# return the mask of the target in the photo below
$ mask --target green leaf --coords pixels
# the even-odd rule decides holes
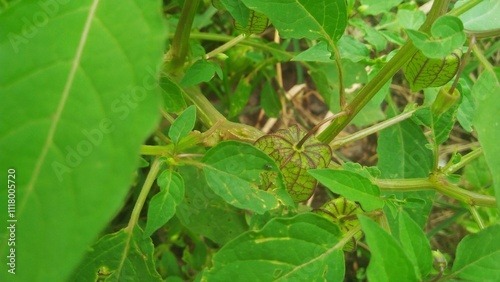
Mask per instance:
[[[309,173],[320,182],[333,192],[341,195],[352,201],[359,202],[364,210],[369,211],[382,208],[384,205],[384,201],[379,197],[380,193],[379,188],[371,183],[370,180],[356,173],[348,171],[342,171],[327,169],[321,169],[317,170],[310,170]]]
[[[368,15],[376,15],[378,14],[387,12],[394,7],[398,5],[403,1],[401,0],[388,0],[384,1],[376,0],[362,0],[361,2],[362,6],[359,8],[363,14]]]
[[[281,0],[277,1],[257,0],[241,0],[249,9],[258,11],[268,16],[272,23],[279,31],[281,36],[285,38],[305,38],[313,40],[320,38],[324,38],[335,43],[342,35],[346,27],[347,21],[347,12],[345,0],[316,0],[318,1],[306,0],[285,1]]]
[[[435,116],[432,111],[430,107],[423,107],[416,111],[412,117],[414,121],[431,129],[432,133],[431,137],[436,144],[441,144],[448,140],[449,135],[455,123],[455,114],[457,110],[459,105],[456,104],[443,114]]]
[[[500,276],[500,269],[498,266],[498,261],[500,261],[500,242],[498,239],[498,234],[500,234],[500,225],[493,225],[475,234],[468,235],[458,244],[456,256],[452,270],[453,271],[452,275],[457,276],[462,279],[470,281],[493,281],[495,278]]]
[[[260,100],[261,98],[261,104],[262,108],[268,117],[276,118],[280,117],[280,113],[282,108],[282,106],[279,95],[278,94],[272,87],[271,83],[268,81],[266,81],[263,86],[261,93]]]
[[[73,275],[70,281],[98,281],[98,278],[108,281],[137,281],[139,278],[144,281],[163,281],[156,269],[153,256],[154,250],[154,246],[151,239],[144,235],[140,227],[136,226],[133,230],[123,229],[115,233],[106,235],[97,241],[82,262]]]
[[[395,239],[372,220],[366,216],[362,215],[358,215],[365,234],[367,243],[370,248],[371,254],[371,258],[367,270],[368,280],[373,282],[380,281],[419,281],[418,276],[412,263],[412,262],[405,253],[401,245]]]
[[[373,124],[381,120],[385,119],[385,113],[381,110],[381,105],[386,96],[390,94],[389,89],[393,79],[389,79],[384,85],[358,114],[353,118],[352,123],[357,126],[361,127]],[[368,76],[369,80],[373,79],[380,70],[381,69],[374,66],[372,70]]]
[[[248,24],[250,17],[251,11],[242,1],[238,0],[218,0],[218,2],[222,3],[224,7],[231,15],[235,20],[237,22],[244,26]]]
[[[496,172],[500,171],[500,146],[498,146],[498,141],[500,137],[500,123],[496,114],[500,112],[500,100],[498,97],[498,93],[500,93],[500,83],[498,78],[494,72],[486,71],[480,75],[472,90],[477,104],[473,120],[473,124],[477,131],[478,139],[483,149],[486,160],[491,171]],[[500,197],[500,173],[493,173],[493,181],[495,189],[495,194],[498,200]],[[499,207],[500,207],[500,201],[496,200]]]
[[[428,142],[420,127],[411,120],[406,120],[381,131],[379,137],[377,151],[379,158],[377,165],[381,172],[380,178],[385,179],[412,178],[427,177],[432,167],[433,161],[432,152],[424,146]],[[419,192],[395,193],[384,193],[387,194],[395,194],[395,197],[403,201],[408,198],[422,198],[421,203],[410,206],[404,205],[402,206],[421,227],[425,225],[428,215],[431,211],[434,192],[428,191],[423,191]],[[388,117],[394,116],[393,108],[389,108],[388,113]],[[388,211],[389,223],[397,224],[394,217],[392,220]]]
[[[417,273],[420,274],[419,281],[426,277],[432,269],[433,258],[429,241],[422,229],[405,211],[399,212],[399,240],[404,250],[414,266]]]
[[[0,65],[9,67],[2,68],[0,79],[0,114],[3,118],[0,124],[0,150],[2,157],[1,168],[4,173],[10,168],[16,169],[16,218],[20,225],[16,232],[16,260],[19,270],[15,278],[20,281],[65,281],[82,258],[87,248],[122,207],[138,163],[140,146],[155,127],[159,118],[158,106],[160,102],[157,71],[162,61],[166,34],[159,1],[82,1],[48,2],[47,9],[40,8],[47,2],[19,1],[0,12],[1,30],[0,35]],[[7,244],[0,244],[0,255],[5,258],[9,252]],[[7,232],[3,227],[0,240],[5,243]],[[1,197],[7,199],[7,189],[0,189]],[[6,222],[7,212],[1,212],[1,222]],[[0,280],[7,281],[6,276],[6,270],[0,274]]]
[[[316,180],[307,173],[308,169],[323,168],[327,167],[331,159],[331,150],[329,146],[316,140],[313,136],[307,139],[301,149],[296,146],[307,133],[301,129],[296,124],[288,129],[280,130],[274,134],[269,134],[260,138],[255,142],[255,146],[267,154],[278,164],[283,175],[287,191],[291,196],[294,201],[298,202],[306,200],[312,195],[316,186]]]
[[[449,54],[442,58],[428,58],[420,51],[416,52],[404,68],[404,74],[407,80],[409,81],[412,91],[416,92],[428,87],[437,87],[442,86],[451,80],[455,75],[460,65],[461,52],[457,50],[453,53]]]
[[[290,204],[292,203],[286,199],[281,199],[277,196],[279,189],[283,189],[283,182],[281,173],[275,163],[271,158],[261,151],[249,144],[232,141],[227,141],[220,143],[208,151],[203,158],[203,169],[208,184],[212,190],[230,204],[236,207],[244,209],[248,209],[260,214],[279,207],[281,201]],[[259,189],[259,185],[263,189],[274,188],[267,191]]]
[[[331,50],[330,52],[328,49],[328,45],[325,41],[321,41],[306,50],[300,53],[293,58],[292,57],[292,61],[300,61],[305,62],[303,61],[320,62],[333,62]]]
[[[487,164],[484,155],[475,159],[468,164],[464,169],[463,175],[467,182],[475,189],[484,188],[488,187],[492,182],[492,174]]]
[[[468,132],[472,132],[472,121],[475,107],[474,100],[472,96],[471,89],[467,81],[461,78],[459,81],[460,91],[462,98],[457,113],[456,117],[462,128]]]
[[[387,41],[383,34],[378,30],[368,25],[366,22],[359,18],[354,18],[349,20],[350,24],[351,24],[357,28],[364,32],[365,36],[364,35],[364,40],[365,40],[372,45],[373,45],[376,51],[379,52],[385,49],[387,45]]]
[[[240,24],[240,22],[236,21],[235,26],[236,30],[240,32],[240,33],[249,34],[257,34],[262,33],[265,31],[269,24],[269,20],[265,14],[257,12],[253,10],[250,10],[250,14],[246,24]]]
[[[147,222],[144,233],[144,237],[148,237],[159,228],[167,223],[169,219],[175,215],[176,207],[184,198],[184,182],[181,176],[177,173],[171,170],[164,170],[158,177],[157,181],[160,188],[160,192],[154,196],[152,198],[149,203]]]
[[[344,275],[344,255],[342,251],[342,246],[338,244],[341,234],[337,227],[320,216],[310,213],[305,213],[291,218],[276,218],[270,221],[262,230],[248,232],[238,237],[223,247],[213,258],[213,268],[205,272],[205,280],[210,281],[339,281],[343,281]]]
[[[483,0],[472,8],[461,15],[459,17],[462,21],[466,29],[476,31],[481,31],[499,29],[500,27],[500,21],[498,21],[498,16],[500,13],[500,2],[496,0]],[[461,0],[456,3],[457,7],[461,5],[467,1]]]
[[[353,37],[349,35],[343,35],[338,42],[338,47],[341,58],[349,59],[354,62],[358,62],[362,60],[366,60],[369,56],[369,51],[367,47]]]
[[[162,92],[163,100],[165,107],[165,111],[173,113],[179,113],[187,107],[186,103],[183,96],[182,91],[178,85],[173,82],[166,76],[162,76],[160,79],[160,85],[163,91]]]
[[[237,86],[231,99],[230,107],[229,112],[229,118],[235,117],[235,116],[239,115],[248,102],[251,93],[253,89],[252,90],[252,85],[249,83],[248,78],[245,78],[240,80]]]
[[[168,135],[174,144],[176,144],[182,139],[188,135],[193,129],[196,121],[196,107],[193,105],[191,105],[182,112],[174,121],[171,126],[169,130]]]
[[[181,86],[189,86],[197,84],[203,82],[209,82],[214,76],[216,72],[220,78],[222,71],[218,64],[214,62],[208,61],[201,59],[192,64],[186,72],[180,83]]]
[[[245,220],[245,211],[234,207],[227,203],[210,189],[206,181],[203,171],[192,167],[183,167],[179,170],[184,179],[189,179],[189,184],[185,192],[185,198],[177,207],[176,214],[179,219],[190,231],[208,238],[221,246],[249,229]]]
[[[403,28],[413,30],[418,30],[420,27],[424,22],[426,18],[426,17],[425,13],[419,10],[413,10],[415,11],[404,9],[400,9],[402,10],[398,10],[397,15],[398,22],[400,23]]]
[[[442,16],[434,22],[431,28],[432,37],[426,34],[416,30],[407,29],[406,31],[416,47],[427,57],[432,58],[442,58],[453,52],[456,49],[462,46],[466,39],[466,35],[463,31],[463,25],[459,18],[451,16]]]

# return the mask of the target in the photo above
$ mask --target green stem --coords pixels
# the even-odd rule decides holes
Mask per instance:
[[[213,50],[207,54],[206,53],[205,59],[207,59],[207,60],[225,51],[234,46],[243,40],[247,37],[246,34],[240,34],[240,35],[232,39],[224,44]]]
[[[483,1],[484,0],[471,0],[464,3],[464,4],[454,9],[448,13],[448,15],[457,16],[461,15]]]
[[[481,229],[485,229],[485,227],[484,223],[475,206],[469,206],[469,210],[472,216],[478,225],[479,228]]]
[[[318,136],[318,140],[329,144],[343,129],[375,95],[383,86],[387,81],[393,77],[396,73],[413,55],[418,50],[409,40],[388,63],[365,85],[351,103],[349,103],[345,109],[347,115],[341,117],[332,122],[329,127]],[[448,6],[449,0],[436,0],[433,5],[431,10],[420,30],[425,32],[429,30],[433,22],[441,15],[445,12]]]
[[[185,61],[188,52],[189,46],[189,40],[192,26],[197,9],[201,0],[189,0],[184,2],[184,4],[177,27],[175,34],[173,38],[169,54],[174,69],[179,67],[183,65]]]
[[[416,110],[416,109],[409,111],[379,123],[369,127],[356,132],[348,136],[334,140],[330,145],[333,151],[345,145],[362,139],[370,135],[380,131],[393,125],[403,121],[411,117]]]
[[[158,158],[155,158],[154,162],[152,163],[151,168],[147,176],[140,193],[134,207],[128,224],[126,228],[126,232],[132,233],[133,229],[137,223],[139,219],[141,211],[147,199],[148,194],[159,172],[161,165],[161,163]]]
[[[447,196],[458,200],[468,205],[472,206],[479,205],[477,206],[496,207],[496,201],[495,197],[484,195],[463,189],[448,182],[443,176],[432,175],[427,178],[401,179],[377,179],[373,181],[382,191],[405,192],[428,190],[435,190]]]
[[[451,165],[443,170],[446,175],[450,175],[454,173],[458,170],[460,169],[470,162],[483,154],[483,151],[481,147],[476,149],[475,149],[466,155],[462,157],[460,161],[458,163]]]

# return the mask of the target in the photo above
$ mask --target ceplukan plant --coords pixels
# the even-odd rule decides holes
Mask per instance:
[[[14,217],[2,212],[2,222],[16,220],[16,234],[2,228],[0,251],[10,270],[0,272],[1,281],[342,281],[346,280],[401,281],[491,280],[499,274],[500,247],[498,218],[500,171],[499,129],[500,91],[497,42],[500,26],[493,16],[500,13],[500,6],[496,1],[466,0],[451,4],[449,0],[433,0],[432,7],[401,0],[390,1],[352,0],[291,1],[238,0],[149,2],[91,0],[83,2],[37,1],[4,1],[0,13],[0,66],[1,115],[0,138],[3,171],[17,171]],[[345,152],[358,141],[377,140],[370,160],[351,159]],[[319,112],[313,114],[313,103],[324,105]],[[13,233],[16,246],[4,244]],[[459,238],[442,235],[461,231]],[[2,188],[2,199],[7,199],[7,190]]]

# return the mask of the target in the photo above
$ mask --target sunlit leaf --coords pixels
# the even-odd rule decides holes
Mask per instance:
[[[14,277],[4,278],[7,271],[4,264],[0,277],[1,281],[68,281],[68,277],[82,258],[86,250],[123,206],[138,163],[140,146],[158,124],[160,100],[158,82],[158,68],[162,61],[165,44],[166,32],[160,1],[18,1],[2,3],[0,42],[0,64],[2,68],[0,78],[0,116],[0,147],[2,172],[6,173],[9,167],[17,170],[16,214],[20,226],[16,231],[16,262],[19,270]],[[0,243],[1,258],[7,257],[9,246]],[[7,190],[5,185],[0,191],[1,198],[7,199]],[[6,227],[0,231],[0,241],[5,242]],[[7,212],[1,212],[0,217],[5,224]]]
[[[316,180],[307,173],[307,170],[311,169],[327,167],[331,159],[331,150],[329,146],[316,140],[313,136],[306,140],[301,149],[296,146],[307,133],[301,129],[296,124],[288,129],[284,129],[272,134],[266,135],[260,138],[255,142],[255,146],[270,156],[278,164],[283,175],[287,191],[291,195],[293,200],[297,202],[307,200],[312,194],[316,186]]]
[[[171,126],[169,130],[168,135],[174,144],[177,144],[181,139],[185,137],[193,130],[196,119],[196,107],[192,105],[183,111],[174,121]]]

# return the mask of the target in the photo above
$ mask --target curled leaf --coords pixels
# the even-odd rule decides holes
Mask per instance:
[[[296,125],[287,129],[280,130],[274,134],[267,135],[260,138],[255,142],[255,146],[269,155],[278,165],[283,175],[286,188],[294,201],[298,202],[306,200],[312,195],[317,183],[315,179],[306,172],[310,169],[326,168],[331,160],[331,150],[329,146],[316,140],[314,137],[308,138],[300,149],[296,146],[307,133]]]

